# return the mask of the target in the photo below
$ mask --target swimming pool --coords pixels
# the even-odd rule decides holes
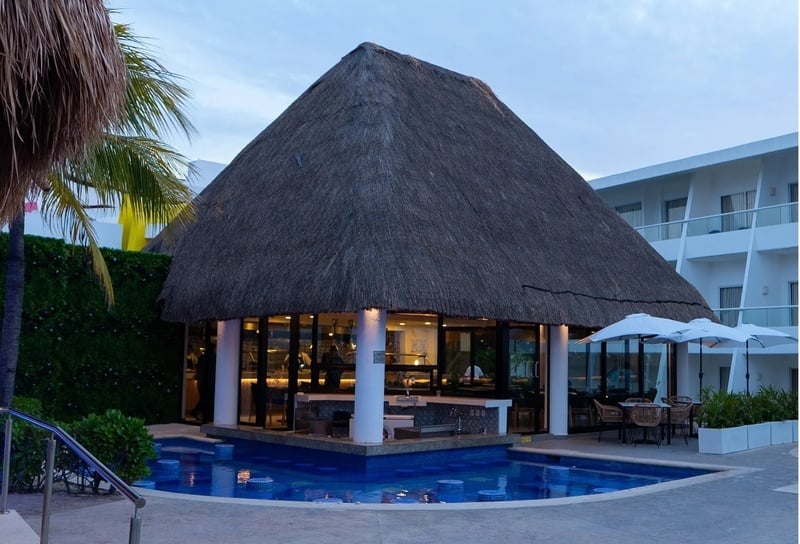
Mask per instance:
[[[710,472],[703,469],[653,465],[541,454],[508,449],[505,445],[383,456],[365,461],[363,457],[271,444],[232,439],[220,444],[181,438],[159,440],[159,457],[150,462],[152,475],[137,485],[175,493],[257,499],[314,502],[384,503],[443,503],[528,500],[606,493],[696,476]]]

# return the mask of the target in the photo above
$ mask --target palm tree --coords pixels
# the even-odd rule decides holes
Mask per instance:
[[[113,287],[86,208],[89,197],[100,207],[121,208],[123,200],[136,216],[150,223],[167,223],[190,204],[192,193],[179,176],[188,166],[185,158],[159,140],[169,132],[178,131],[188,136],[194,130],[183,110],[189,94],[179,83],[179,79],[154,59],[131,33],[127,25],[115,24],[114,30],[123,53],[128,74],[125,98],[125,116],[121,122],[109,124],[101,139],[88,146],[86,153],[77,159],[69,160],[52,168],[42,191],[42,215],[46,222],[57,225],[67,239],[88,249],[95,274],[99,277],[109,305],[113,305]],[[24,214],[19,212],[10,225],[9,257],[2,339],[0,346],[0,406],[8,406],[13,396],[21,322],[22,295],[24,284]],[[191,220],[192,214],[191,209],[179,215],[181,221]]]

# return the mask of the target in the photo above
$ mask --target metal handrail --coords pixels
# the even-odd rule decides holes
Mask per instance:
[[[62,442],[66,446],[120,493],[132,502],[135,508],[134,515],[131,519],[129,542],[133,544],[138,544],[141,530],[141,518],[137,510],[145,506],[146,500],[70,435],[58,426],[51,424],[29,415],[7,407],[0,407],[0,415],[5,414],[27,422],[51,433],[51,437],[48,441],[48,449],[46,463],[46,486],[44,500],[42,528],[40,542],[46,543],[49,531],[49,501],[52,487],[53,471],[53,460],[55,444],[53,436],[58,437]],[[11,417],[6,421],[6,441],[3,456],[3,470],[2,493],[0,497],[0,515],[8,513],[7,506],[11,442]]]

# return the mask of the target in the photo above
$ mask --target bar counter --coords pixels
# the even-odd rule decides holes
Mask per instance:
[[[446,423],[460,423],[465,433],[476,434],[492,434],[505,435],[508,431],[507,419],[508,411],[512,404],[512,399],[496,399],[475,397],[411,395],[384,395],[385,414],[414,414],[415,426],[436,425]],[[320,417],[327,418],[335,411],[344,410],[353,412],[355,394],[315,393],[298,393],[295,397],[296,408],[309,407],[315,408]]]

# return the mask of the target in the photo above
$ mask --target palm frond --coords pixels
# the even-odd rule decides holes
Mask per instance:
[[[42,203],[41,212],[43,220],[48,224],[58,226],[62,236],[74,245],[86,247],[91,257],[93,271],[98,278],[108,306],[113,306],[114,298],[112,281],[99,246],[92,218],[87,213],[83,203],[67,184],[63,183],[64,178],[54,172],[49,175],[50,190],[42,194]]]
[[[142,41],[133,35],[128,25],[115,24],[114,29],[125,59],[128,75],[126,95],[126,116],[115,131],[122,134],[132,134],[160,139],[175,132],[181,132],[188,137],[196,130],[184,112],[184,108],[191,95],[181,84],[182,78],[168,70],[152,56]]]
[[[121,51],[102,0],[50,0],[46,2],[31,2],[27,0],[3,0],[0,4],[0,138],[0,223],[6,222],[10,214],[16,214],[33,179],[44,178],[51,166],[77,153],[104,128],[117,122],[118,114],[122,111],[126,80],[126,72]]]
[[[181,177],[180,172],[190,168],[184,157],[168,146],[152,139],[135,136],[108,135],[94,146],[83,161],[67,164],[61,173],[64,183],[68,184],[77,195],[91,195],[96,203],[118,208],[124,198],[135,215],[149,223],[163,224],[168,222],[190,204],[194,195]],[[184,220],[191,220],[194,215],[190,212]]]

